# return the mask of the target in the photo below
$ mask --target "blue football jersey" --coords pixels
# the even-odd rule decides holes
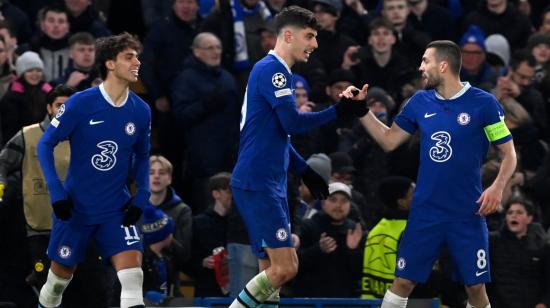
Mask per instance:
[[[149,199],[149,170],[148,157],[150,146],[150,132],[151,114],[149,106],[134,93],[129,92],[127,99],[119,106],[114,106],[102,85],[72,95],[62,107],[45,132],[39,143],[39,158],[51,194],[52,202],[66,198],[67,193],[74,203],[72,222],[91,224],[100,223],[116,215],[120,216],[124,205],[130,196],[126,183],[131,175],[135,178],[138,189],[134,203],[143,208]],[[71,153],[70,164],[67,177],[63,187],[53,167],[53,157],[50,152],[57,143],[69,138]]]
[[[503,122],[504,111],[494,96],[484,91],[464,83],[464,88],[451,99],[443,99],[433,90],[418,91],[406,104],[396,118],[394,123],[412,135],[418,129],[420,133],[420,164],[416,190],[414,194],[411,210],[411,218],[415,217],[439,220],[459,220],[480,217],[475,215],[481,205],[476,203],[482,192],[481,168],[490,143],[489,136],[493,127],[498,126],[505,131],[491,137],[492,144],[501,144],[513,139]]]

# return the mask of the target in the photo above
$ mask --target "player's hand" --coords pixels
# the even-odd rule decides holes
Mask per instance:
[[[303,182],[309,190],[313,197],[319,200],[323,200],[327,198],[329,194],[328,185],[324,179],[316,172],[310,167],[306,165],[306,169],[302,172],[301,177]]]
[[[476,202],[481,205],[479,211],[475,214],[482,216],[488,215],[497,211],[501,204],[502,199],[503,189],[500,189],[493,184],[484,191]]]
[[[202,264],[203,267],[211,269],[214,269],[214,256],[211,255],[203,259]]]
[[[362,237],[362,228],[360,223],[356,223],[355,227],[352,231],[352,229],[348,229],[346,240],[346,244],[349,249],[355,249],[357,248]]]
[[[359,89],[352,85],[347,88],[343,92],[339,94],[339,97],[346,98],[354,100],[365,100],[368,90],[369,85],[365,84],[361,89]]]
[[[123,223],[122,224],[126,227],[133,225],[135,225],[140,218],[142,214],[142,209],[137,206],[131,204],[130,203],[132,199],[130,199],[130,201],[126,204],[130,204],[126,209],[125,215],[123,219]]]
[[[72,216],[71,210],[72,206],[72,202],[68,199],[62,199],[53,203],[52,205],[54,213],[57,219],[59,219],[63,221],[69,220]]]
[[[359,100],[353,99],[355,95],[359,95],[360,91],[355,89],[356,90],[351,90],[353,97],[349,98],[343,95],[341,99],[335,106],[336,113],[338,118],[344,118],[344,119],[356,117],[362,117],[367,114],[369,110],[367,104],[366,100]]]
[[[332,252],[336,250],[337,246],[337,244],[333,237],[327,236],[325,232],[324,231],[321,235],[319,242],[319,245],[322,252],[327,254]]]

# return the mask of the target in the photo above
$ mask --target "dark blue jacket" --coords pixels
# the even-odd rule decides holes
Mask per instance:
[[[172,13],[171,16],[152,27],[145,39],[143,52],[140,58],[143,65],[141,67],[141,77],[153,101],[164,96],[169,98],[170,92],[170,86],[179,71],[183,69],[184,62],[186,58],[190,53],[190,46],[197,32],[196,30],[200,22],[200,18],[193,24],[189,24],[182,21]]]
[[[209,67],[193,56],[189,56],[185,63],[186,69],[177,76],[172,85],[172,112],[177,126],[185,132],[186,172],[188,176],[209,177],[220,171],[232,171],[238,145],[240,110],[240,104],[237,100],[237,92],[235,80],[229,72],[219,67]],[[214,93],[218,93],[218,96],[225,98],[214,111],[208,111],[203,101]]]

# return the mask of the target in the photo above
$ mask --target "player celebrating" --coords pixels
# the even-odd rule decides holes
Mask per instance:
[[[121,308],[144,307],[142,291],[143,273],[141,267],[142,243],[135,225],[149,199],[149,186],[150,110],[147,104],[129,90],[129,83],[137,81],[140,62],[137,57],[141,47],[139,41],[127,33],[116,36],[102,38],[97,41],[96,62],[105,81],[98,86],[73,95],[55,117],[39,142],[38,155],[50,192],[55,217],[48,249],[48,256],[52,261],[47,281],[40,291],[39,304],[45,307],[56,307],[60,305],[63,291],[69,283],[77,264],[84,259],[86,246],[94,239],[99,252],[105,259],[109,258],[114,266],[121,284]],[[54,164],[53,151],[58,142],[68,138],[70,143],[71,157],[67,178],[64,184],[58,179]],[[136,182],[137,192],[132,199],[126,186],[129,169]]]
[[[484,284],[490,281],[490,272],[488,250],[488,232],[484,216],[497,210],[500,204],[504,187],[516,167],[516,157],[512,137],[504,122],[503,109],[493,95],[459,81],[461,58],[459,46],[450,41],[434,41],[429,44],[423,56],[420,70],[426,90],[417,92],[403,108],[389,129],[371,113],[361,119],[362,124],[384,150],[391,151],[408,139],[416,130],[420,130],[421,142],[418,181],[407,225],[398,249],[395,279],[384,297],[382,308],[406,307],[407,299],[417,282],[426,281],[442,246],[447,246],[457,267],[457,273],[465,285],[468,296],[468,307],[490,307]],[[482,192],[480,170],[490,142],[495,145],[503,155],[499,173],[492,185]],[[364,99],[368,86],[367,84],[354,99]],[[342,95],[351,99],[354,87],[349,87]]]
[[[328,184],[306,164],[304,160],[290,145],[290,135],[302,133],[338,117],[363,116],[368,111],[364,102],[355,102],[346,99],[339,104],[317,113],[297,113],[292,87],[292,74],[290,69],[296,62],[306,62],[311,54],[317,47],[316,35],[319,25],[312,12],[296,6],[291,6],[282,10],[275,18],[277,37],[275,48],[253,67],[249,79],[242,109],[240,144],[238,160],[233,172],[231,184],[234,198],[247,227],[252,249],[259,259],[260,273],[251,280],[230,307],[255,307],[262,303],[276,303],[278,299],[278,288],[297,274],[298,260],[292,241],[286,193],[288,167],[300,174],[305,184],[316,198],[326,198],[328,194]]]

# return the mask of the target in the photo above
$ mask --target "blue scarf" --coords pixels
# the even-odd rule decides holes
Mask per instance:
[[[232,14],[233,16],[234,41],[235,55],[235,68],[240,71],[245,69],[250,68],[251,64],[249,60],[246,41],[246,34],[244,22],[245,17],[254,15],[259,13],[265,22],[266,22],[272,18],[271,13],[265,3],[261,0],[258,3],[254,8],[250,9],[243,7],[239,0],[230,0]]]

